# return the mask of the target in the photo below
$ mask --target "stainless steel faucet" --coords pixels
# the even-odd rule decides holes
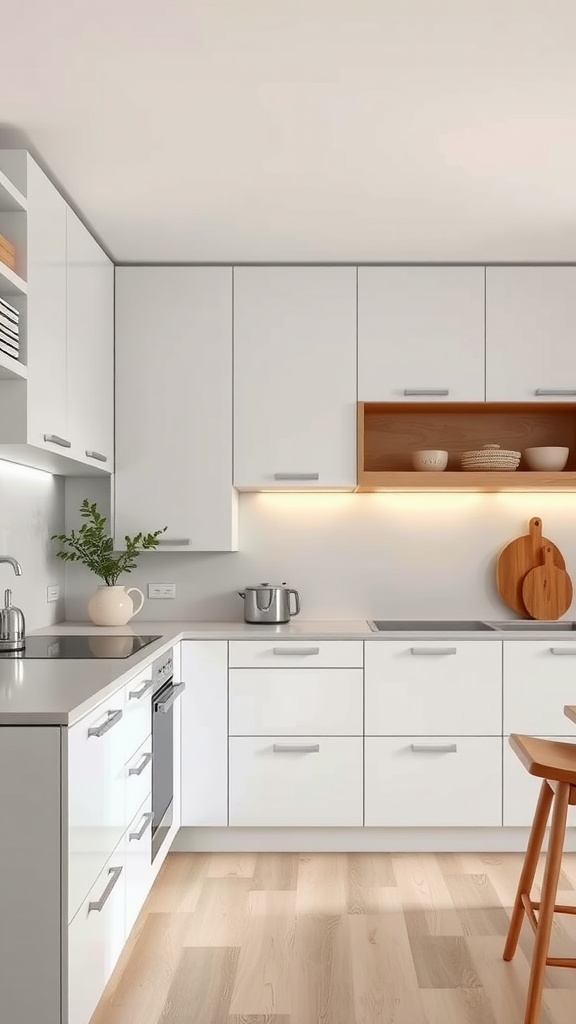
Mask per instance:
[[[17,560],[10,556],[0,556],[0,563],[6,563],[10,564],[13,568],[15,575],[19,576],[22,575],[22,570],[20,565]]]

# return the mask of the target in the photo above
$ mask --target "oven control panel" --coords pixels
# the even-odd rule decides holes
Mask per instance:
[[[156,691],[173,677],[173,651],[169,650],[153,662],[152,669],[153,690]]]

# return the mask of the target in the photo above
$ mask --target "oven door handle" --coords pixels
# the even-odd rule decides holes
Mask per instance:
[[[185,689],[185,682],[181,682],[174,685],[168,690],[165,698],[154,702],[154,712],[167,713],[172,706]]]

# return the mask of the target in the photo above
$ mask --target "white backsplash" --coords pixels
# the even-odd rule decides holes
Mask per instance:
[[[235,591],[253,583],[286,581],[301,592],[303,618],[431,617],[436,618],[508,618],[514,616],[499,599],[495,584],[495,563],[498,552],[509,540],[527,531],[529,517],[536,515],[543,517],[544,534],[558,544],[565,556],[568,570],[576,582],[576,494],[479,494],[475,493],[301,494],[243,494],[240,498],[240,552],[227,554],[151,553],[140,556],[138,569],[123,580],[124,584],[138,586],[146,593],[147,582],[176,584],[176,600],[146,600],[141,619],[240,620],[243,616],[242,602]],[[67,619],[86,619],[86,601],[97,581],[82,566],[67,566]],[[142,522],[142,530],[154,529],[163,524]],[[576,615],[575,605],[568,614]],[[100,497],[94,490],[88,496]]]
[[[16,577],[9,565],[0,564],[0,597],[3,603],[4,590],[9,587],[13,593],[13,602],[23,610],[28,630],[40,628],[61,620],[64,616],[64,565],[55,556],[56,548],[50,537],[64,528],[64,479],[0,460],[0,555],[11,555],[21,563],[22,577]],[[47,604],[47,587],[52,585],[60,586],[60,600]]]

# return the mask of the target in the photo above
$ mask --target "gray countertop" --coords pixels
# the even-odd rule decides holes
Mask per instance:
[[[374,633],[366,620],[295,620],[283,626],[257,626],[239,622],[165,622],[139,621],[131,626],[115,627],[96,627],[88,623],[62,623],[39,630],[38,634],[59,635],[79,634],[94,635],[158,634],[161,638],[127,659],[68,660],[46,659],[0,659],[0,725],[72,725],[153,661],[156,657],[182,639],[235,640],[280,638],[284,639],[353,640],[471,640],[492,641],[497,640],[576,641],[576,632],[547,630],[545,624],[536,632],[512,631],[394,631]]]

